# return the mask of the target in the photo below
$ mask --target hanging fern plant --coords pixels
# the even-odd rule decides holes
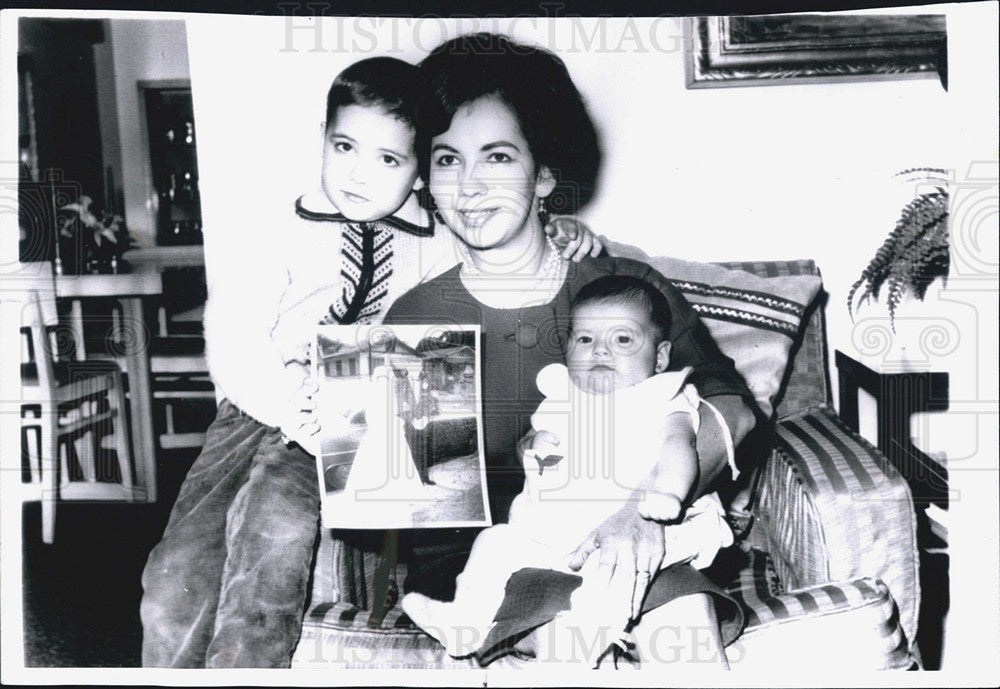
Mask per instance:
[[[860,292],[856,305],[867,303],[872,299],[878,300],[883,290],[887,293],[886,301],[893,331],[896,308],[908,292],[922,301],[929,286],[937,278],[947,279],[950,262],[948,231],[949,197],[947,182],[948,171],[934,168],[913,168],[897,173],[896,177],[918,174],[933,181],[933,190],[921,192],[903,208],[894,228],[849,291],[847,304],[853,320],[855,309],[855,296]]]

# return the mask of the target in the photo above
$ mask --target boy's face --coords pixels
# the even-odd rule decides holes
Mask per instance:
[[[349,105],[339,108],[335,117],[324,128],[322,183],[325,194],[343,215],[352,221],[366,222],[384,218],[399,209],[411,191],[420,188],[414,145],[415,132],[412,127],[376,106],[368,107]]]
[[[666,369],[669,359],[670,342],[660,342],[649,315],[639,305],[598,300],[580,304],[572,311],[572,327],[566,360],[567,367],[574,382],[578,387],[594,394],[604,394],[612,390],[630,386]]]

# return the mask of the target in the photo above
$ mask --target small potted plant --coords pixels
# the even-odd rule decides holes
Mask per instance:
[[[912,168],[898,173],[894,176],[923,181],[916,196],[903,208],[894,228],[848,292],[847,303],[852,320],[857,307],[873,299],[877,300],[885,289],[891,329],[895,332],[895,317],[897,308],[904,296],[908,293],[922,301],[930,285],[938,278],[947,279],[950,264],[948,171],[935,168]]]
[[[60,210],[75,212],[75,217],[60,217],[59,239],[61,247],[71,244],[78,246],[82,254],[80,262],[84,272],[99,273],[117,273],[121,268],[122,254],[134,245],[134,239],[123,223],[124,219],[119,215],[106,210],[101,211],[99,219],[91,209],[92,198],[83,194],[76,202],[62,206]]]

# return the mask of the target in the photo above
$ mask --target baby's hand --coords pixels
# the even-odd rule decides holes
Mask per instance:
[[[653,489],[643,491],[638,507],[638,512],[643,519],[659,522],[671,522],[676,521],[682,516],[683,508],[682,500],[675,494],[657,491]]]
[[[600,238],[593,233],[585,223],[573,216],[552,216],[544,229],[545,233],[552,238],[559,249],[563,258],[579,262],[588,255],[596,257],[603,251],[604,246]]]
[[[558,446],[560,441],[555,434],[548,431],[542,430],[536,432],[531,443],[531,449],[544,456],[546,454],[559,454]]]
[[[532,440],[530,451],[538,464],[538,471],[541,476],[545,467],[557,464],[563,457],[563,452],[558,448],[559,440],[557,436],[551,432],[542,430],[537,432]]]

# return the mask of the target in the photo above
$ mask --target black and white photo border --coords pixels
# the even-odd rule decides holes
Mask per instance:
[[[782,108],[768,113],[733,107],[729,89],[684,94],[683,33],[676,13],[626,6],[612,9],[616,16],[577,16],[570,5],[543,3],[532,12],[506,17],[502,8],[476,15],[412,11],[412,16],[381,17],[376,3],[365,16],[337,17],[340,8],[329,2],[277,2],[260,16],[239,15],[230,7],[190,13],[68,9],[5,9],[0,16],[0,251],[0,281],[16,280],[17,160],[16,49],[20,16],[184,20],[187,27],[196,116],[202,129],[206,241],[210,279],[225,281],[233,267],[212,275],[213,260],[235,251],[248,263],[271,249],[248,244],[267,235],[258,229],[240,236],[241,220],[255,218],[254,206],[273,190],[280,204],[318,172],[315,148],[325,86],[339,68],[361,55],[388,54],[417,59],[446,37],[477,30],[503,32],[542,43],[565,59],[602,129],[609,108],[631,126],[601,131],[609,164],[640,161],[629,169],[631,185],[643,191],[667,187],[671,198],[626,193],[602,176],[609,188],[583,216],[597,232],[625,242],[648,241],[651,253],[670,253],[674,243],[689,260],[798,258],[803,251],[820,264],[830,296],[826,319],[836,345],[875,346],[853,324],[842,305],[842,296],[884,237],[898,208],[866,207],[874,219],[871,229],[824,224],[854,187],[852,176],[866,183],[894,174],[884,163],[924,164],[907,158],[908,150],[863,147],[831,162],[829,142],[837,139],[835,121],[868,123],[878,114],[850,109],[857,103],[885,108],[912,93],[928,108],[926,126],[901,121],[899,127],[925,132],[918,150],[952,172],[954,255],[948,290],[926,318],[951,323],[955,340],[943,343],[932,333],[923,353],[955,361],[952,407],[973,431],[951,439],[964,450],[950,470],[957,496],[949,515],[951,602],[949,621],[950,666],[940,672],[872,675],[852,672],[848,658],[832,658],[827,668],[788,666],[744,676],[680,668],[668,678],[570,672],[560,667],[512,674],[500,669],[428,671],[365,669],[332,672],[236,670],[209,673],[131,668],[33,668],[23,658],[19,473],[4,458],[0,475],[0,558],[2,562],[2,679],[4,683],[59,684],[273,685],[278,686],[367,685],[563,686],[568,685],[843,686],[996,686],[1000,681],[998,506],[997,403],[997,3],[983,2],[849,8],[854,12],[944,13],[948,21],[949,92],[928,81],[855,84],[856,101],[839,85],[792,85],[752,89],[780,97]],[[17,310],[1,300],[0,453],[6,458],[19,455],[17,407],[19,400]],[[236,191],[228,170],[212,166],[231,153],[232,139],[213,141],[207,133],[220,132],[250,116],[261,116],[267,135],[243,141],[271,161],[300,158],[300,168],[275,167],[258,172],[259,185]],[[265,84],[286,80],[279,92],[257,94],[258,111],[226,109],[228,75],[242,88],[252,82],[242,71],[257,73]],[[601,103],[617,88],[646,92],[669,88],[673,99],[658,113],[635,112],[628,103]],[[756,254],[736,216],[755,232],[782,216],[787,221],[770,235],[759,231]],[[796,205],[810,187],[824,187],[825,205]],[[699,236],[701,250],[677,237],[685,229]],[[223,231],[210,222],[234,213],[233,226]],[[691,198],[686,178],[703,185],[701,194]],[[280,78],[253,71],[272,62]],[[655,225],[619,221],[623,217],[655,219]],[[301,90],[310,92],[293,104],[283,99]],[[919,89],[932,87],[941,95],[923,98]],[[668,149],[682,152],[676,160],[664,159]],[[294,83],[301,69],[309,83]],[[846,267],[827,267],[843,256]],[[794,217],[779,215],[784,206],[795,212]],[[710,229],[725,233],[714,238],[704,233]],[[313,121],[309,136],[299,131]]]

